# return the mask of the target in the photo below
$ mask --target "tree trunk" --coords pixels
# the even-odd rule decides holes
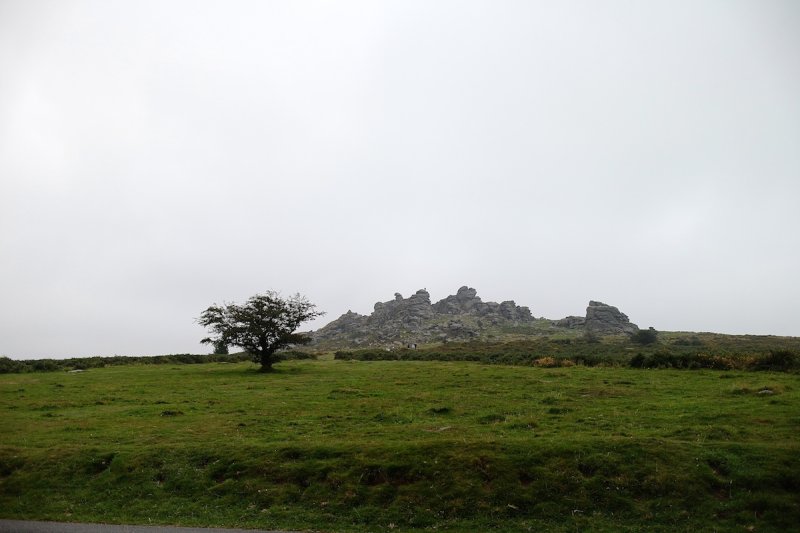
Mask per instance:
[[[261,369],[260,367],[259,372],[266,373],[273,372],[274,370],[272,366],[273,362],[273,352],[269,351],[263,351],[260,357]]]

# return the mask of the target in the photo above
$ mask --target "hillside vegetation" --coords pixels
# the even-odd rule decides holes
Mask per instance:
[[[331,531],[651,531],[786,531],[800,523],[799,377],[792,373],[699,370],[694,372],[582,366],[551,368],[476,364],[471,362],[355,361],[318,360],[282,362],[272,376],[256,373],[253,363],[189,365],[114,366],[77,373],[54,372],[0,375],[0,516],[5,518],[272,528]]]
[[[234,354],[180,354],[149,356],[102,356],[56,359],[15,360],[7,357],[0,357],[0,374],[36,372],[71,371],[79,371],[110,366],[151,365],[173,365],[215,363],[230,363],[250,361],[254,358],[249,354],[243,352]],[[296,359],[308,359],[316,357],[308,352],[300,352],[293,350],[288,350],[279,355],[283,360]]]
[[[590,336],[527,336],[501,341],[454,342],[421,346],[415,349],[403,348],[390,350],[379,348],[336,351],[335,358],[343,360],[406,360],[471,361],[493,364],[558,367],[578,365],[593,366],[629,366],[635,368],[655,368],[796,371],[800,369],[800,338],[765,336],[739,336],[704,333],[696,334],[662,333],[657,336],[661,340],[645,345],[636,344],[627,336],[608,336],[603,338]]]

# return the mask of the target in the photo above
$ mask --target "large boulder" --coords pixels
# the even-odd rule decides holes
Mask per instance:
[[[532,321],[533,317],[528,307],[522,306],[517,306],[514,301],[504,301],[499,306],[498,310],[501,317],[507,320],[515,322],[523,322]]]
[[[337,341],[348,342],[365,335],[368,329],[368,316],[363,315],[349,311],[317,331],[313,332],[312,336],[315,342],[328,341]]]
[[[568,316],[552,323],[556,327],[570,329],[574,329],[583,328],[586,323],[586,318],[577,316]]]
[[[421,289],[405,300],[400,293],[395,293],[395,299],[387,302],[379,302],[375,304],[373,313],[368,318],[368,325],[377,327],[391,326],[395,328],[404,327],[411,329],[418,329],[424,321],[432,317],[433,313],[429,294],[425,289]]]
[[[457,294],[448,296],[433,305],[433,309],[436,313],[443,314],[456,315],[474,312],[475,309],[483,303],[477,295],[477,291],[473,288],[463,286],[458,289]]]
[[[590,301],[586,311],[585,324],[585,328],[587,332],[606,335],[613,334],[632,334],[639,330],[637,325],[630,322],[627,315],[619,311],[617,307],[612,306],[596,301]]]
[[[445,315],[475,315],[488,318],[493,322],[512,321],[510,322],[533,321],[529,308],[516,305],[514,301],[505,301],[499,304],[495,302],[483,302],[473,287],[461,286],[455,295],[451,295],[435,303],[432,307],[435,313]]]

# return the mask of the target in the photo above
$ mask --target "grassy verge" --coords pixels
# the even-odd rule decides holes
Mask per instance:
[[[20,374],[0,376],[0,517],[12,518],[300,529],[330,531],[493,530],[606,531],[788,530],[800,522],[799,376],[782,373],[685,372],[582,367],[554,368],[491,366],[465,363],[324,361],[283,362],[274,375],[262,375],[250,364],[110,367],[79,373]]]

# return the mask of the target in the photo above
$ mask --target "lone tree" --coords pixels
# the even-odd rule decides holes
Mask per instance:
[[[253,356],[254,361],[261,364],[260,372],[271,372],[273,364],[277,362],[276,351],[291,345],[308,343],[312,338],[295,332],[299,324],[325,314],[316,310],[316,306],[299,294],[285,299],[273,290],[250,297],[244,305],[229,303],[222,305],[215,304],[206,309],[197,320],[199,324],[210,329],[212,336],[202,339],[200,343],[219,345],[232,345],[241,347]]]

